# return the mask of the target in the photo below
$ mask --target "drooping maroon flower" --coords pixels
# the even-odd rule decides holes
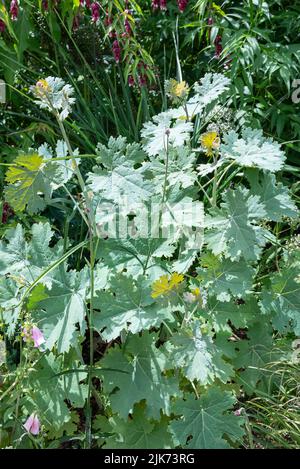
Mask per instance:
[[[147,85],[147,78],[146,74],[143,74],[139,75],[139,81],[140,87],[143,87]]]
[[[160,0],[152,0],[152,4],[151,5],[153,10],[157,10],[160,6]]]
[[[80,23],[80,17],[79,15],[75,15],[74,20],[73,18],[73,23],[72,27],[73,31],[77,31],[79,29]]]
[[[6,26],[3,20],[0,19],[0,33],[3,33],[5,31],[6,27]]]
[[[10,12],[11,18],[13,21],[17,20],[18,15],[19,11],[19,7],[18,2],[17,0],[12,0],[10,4]]]
[[[87,8],[91,8],[91,0],[85,0],[85,4]]]
[[[214,57],[218,59],[219,59],[221,54],[223,50],[222,43],[222,37],[221,35],[217,35],[214,42],[215,48],[215,53]]]
[[[134,86],[135,82],[133,75],[129,75],[128,78],[128,84],[130,87]]]
[[[13,210],[7,202],[5,202],[3,203],[2,212],[2,224],[6,224],[10,216],[14,215],[14,211]]]
[[[124,22],[124,26],[127,34],[130,36],[132,33],[132,31],[130,23],[127,17],[126,17]]]
[[[113,43],[112,49],[113,51],[114,58],[117,64],[118,62],[119,64],[121,57],[121,49],[118,40],[116,39]]]
[[[112,24],[113,20],[113,19],[109,14],[108,9],[106,12],[106,16],[104,22],[105,26],[110,26]]]
[[[42,0],[42,6],[44,10],[48,10],[48,0]]]
[[[93,2],[91,5],[92,16],[92,20],[94,23],[98,21],[100,17],[100,6],[98,2]]]
[[[189,0],[177,0],[178,5],[180,12],[184,12],[185,8],[187,7],[188,1]]]
[[[141,72],[141,70],[143,71],[147,69],[148,67],[148,65],[142,61],[141,60],[138,64],[138,67]]]
[[[167,0],[160,0],[160,10],[165,11],[167,10]]]

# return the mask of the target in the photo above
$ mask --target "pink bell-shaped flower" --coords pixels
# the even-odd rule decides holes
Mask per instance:
[[[33,435],[38,435],[40,431],[40,423],[38,417],[37,418],[36,414],[32,413],[27,420],[24,425],[24,427],[27,431],[27,432],[32,434]]]
[[[39,348],[45,341],[43,334],[40,329],[36,326],[33,326],[31,330],[31,335],[34,342],[34,347]]]

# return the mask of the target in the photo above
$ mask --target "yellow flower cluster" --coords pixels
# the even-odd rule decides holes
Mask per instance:
[[[169,293],[174,290],[183,282],[184,278],[184,276],[175,272],[170,275],[171,276],[165,275],[162,276],[152,284],[152,295],[151,293],[152,298],[156,298],[160,296],[163,296]]]
[[[174,79],[171,79],[166,82],[166,92],[172,99],[179,100],[186,98],[189,92],[189,87],[185,80],[180,82]]]
[[[211,131],[204,133],[200,138],[201,145],[207,156],[212,156],[213,154],[213,150],[217,150],[219,148],[220,144],[220,139],[218,133],[215,131]]]

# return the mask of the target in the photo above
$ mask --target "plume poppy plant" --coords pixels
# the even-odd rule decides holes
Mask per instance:
[[[24,428],[28,431],[26,432],[30,433],[35,436],[39,434],[40,430],[40,422],[36,414],[34,413],[32,413],[27,420],[24,425]]]

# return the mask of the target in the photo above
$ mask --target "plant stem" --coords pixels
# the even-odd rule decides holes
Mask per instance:
[[[87,411],[86,414],[86,441],[85,439],[86,448],[90,449],[92,444],[92,423],[91,400],[93,390],[92,379],[94,357],[94,351],[93,328],[93,307],[94,285],[94,270],[95,260],[93,238],[92,234],[90,232],[90,305],[88,317],[89,329],[89,358],[88,381]]]
[[[93,233],[94,223],[92,215],[92,208],[90,199],[86,189],[86,186],[77,163],[68,137],[64,126],[57,113],[55,113],[56,118],[64,140],[67,146],[69,154],[72,159],[73,167],[83,194],[85,198],[87,213],[87,218],[84,213],[83,213],[71,194],[69,193],[70,197],[77,206],[83,219],[88,225],[90,256],[90,304],[88,313],[89,339],[89,359],[88,382],[88,392],[86,410],[86,429],[85,448],[90,449],[92,445],[92,417],[91,400],[93,387],[92,384],[93,371],[94,355],[93,324],[93,308],[94,286],[94,271],[95,261],[94,240]]]
[[[213,183],[212,196],[212,206],[215,207],[216,207],[217,203],[217,197],[218,179],[218,172],[217,168],[215,168],[214,173]],[[215,162],[216,164],[216,159]]]
[[[165,172],[164,179],[163,190],[161,206],[159,217],[159,230],[161,233],[161,226],[163,211],[165,203],[167,187],[168,169],[169,161],[169,157],[168,138],[168,133],[167,136],[167,141],[165,147],[166,158],[165,167]]]
[[[176,36],[173,30],[173,32],[172,32],[175,49],[176,56],[177,72],[177,77],[179,82],[183,82],[183,78],[181,66],[179,56],[179,44],[178,25],[178,17],[177,15],[176,22]]]
[[[167,142],[165,147],[166,159],[165,169],[164,182],[163,189],[162,202],[162,206],[164,205],[165,201],[166,192],[167,186],[168,168],[169,162],[169,145],[168,140],[169,142],[169,137],[167,134]]]
[[[87,192],[86,191],[85,184],[80,171],[78,165],[74,156],[72,148],[64,126],[62,121],[61,121],[56,113],[55,115],[60,129],[64,140],[67,146],[70,157],[71,157],[75,172],[79,183],[83,193]]]

